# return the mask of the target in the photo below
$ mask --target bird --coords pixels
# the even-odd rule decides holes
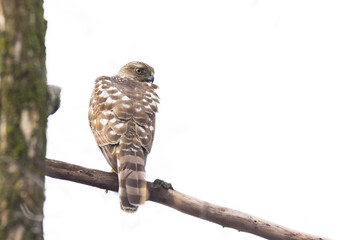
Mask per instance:
[[[158,112],[159,97],[155,91],[159,87],[154,83],[154,69],[149,65],[143,62],[137,61],[127,63],[122,67],[116,75],[111,77],[105,76],[98,77],[95,81],[95,85],[90,99],[88,116],[91,129],[97,144],[113,171],[118,174],[120,203],[121,209],[127,212],[135,212],[139,205],[143,204],[147,199],[149,194],[146,186],[145,171],[146,159],[151,150],[154,138],[156,113]]]

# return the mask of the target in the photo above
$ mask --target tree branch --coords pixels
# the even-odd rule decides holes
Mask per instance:
[[[160,180],[156,180],[154,183],[148,182],[149,198],[148,200],[162,204],[175,209],[179,211],[208,221],[219,224],[224,227],[232,228],[240,231],[247,232],[271,240],[327,240],[324,238],[318,237],[307,234],[294,231],[281,226],[236,210],[231,209],[215,205],[189,196],[172,189],[171,185]],[[50,159],[46,159],[46,175],[50,177],[67,180],[92,186],[118,192],[118,179],[116,174],[104,172]]]

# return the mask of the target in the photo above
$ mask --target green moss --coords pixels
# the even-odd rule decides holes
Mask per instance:
[[[46,22],[43,18],[43,1],[35,0],[3,0],[2,4],[5,11],[6,31],[0,33],[0,79],[0,117],[6,119],[6,139],[0,139],[7,142],[7,148],[0,148],[0,156],[6,156],[7,162],[0,161],[0,221],[2,220],[1,214],[9,214],[3,219],[7,219],[6,223],[0,222],[0,238],[5,240],[15,225],[22,225],[26,228],[23,239],[42,239],[42,232],[33,232],[34,226],[39,227],[39,223],[25,218],[20,209],[20,205],[24,204],[35,214],[42,214],[43,203],[44,199],[43,187],[37,185],[33,179],[27,178],[25,172],[29,171],[40,179],[44,181],[44,160],[46,151],[47,95],[45,59],[45,48],[44,43],[46,27]],[[30,114],[28,127],[32,130],[30,138],[37,141],[35,148],[29,146],[21,128],[21,114],[26,109]],[[14,44],[19,39],[21,43],[21,51],[16,58]],[[11,162],[15,162],[19,169],[15,171],[8,171]],[[1,202],[6,202],[6,209],[1,209]]]

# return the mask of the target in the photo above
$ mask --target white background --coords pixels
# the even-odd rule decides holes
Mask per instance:
[[[278,0],[272,1],[251,0],[237,1],[135,1],[45,0],[45,17],[49,23],[46,37],[48,82],[62,87],[62,103],[57,113],[49,118],[47,157],[87,167],[110,171],[109,167],[96,145],[87,120],[88,103],[95,79],[102,75],[112,76],[127,62],[135,60],[144,61],[155,68],[155,83],[160,86],[158,93],[161,97],[154,144],[147,163],[147,178],[150,182],[157,178],[171,182],[175,189],[192,196],[220,205],[236,209],[296,230],[335,239],[359,239],[360,191],[359,161],[360,157],[360,1],[309,1]],[[75,239],[145,239],[261,239],[255,236],[222,227],[181,213],[149,201],[134,214],[127,214],[121,211],[117,194],[67,181],[46,178],[45,239],[52,240]]]

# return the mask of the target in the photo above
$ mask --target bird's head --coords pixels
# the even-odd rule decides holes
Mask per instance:
[[[154,69],[150,66],[145,63],[136,61],[135,62],[131,62],[127,64],[121,68],[117,75],[121,76],[122,77],[127,77],[140,82],[151,82],[151,84],[154,80]]]

